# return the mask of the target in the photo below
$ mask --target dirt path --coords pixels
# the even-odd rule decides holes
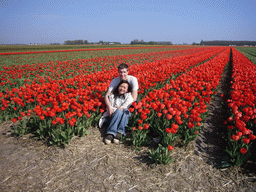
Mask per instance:
[[[132,150],[132,147],[123,144],[117,145],[104,145],[100,130],[96,128],[89,128],[90,134],[82,138],[73,138],[69,146],[62,148],[48,146],[41,141],[36,141],[29,135],[18,138],[11,135],[11,128],[12,122],[5,122],[0,127],[0,191],[148,191],[246,191],[256,191],[256,176],[252,173],[248,174],[242,173],[243,169],[235,167],[223,170],[217,169],[217,164],[224,156],[221,149],[222,145],[218,129],[222,128],[223,117],[225,116],[220,105],[221,97],[216,97],[211,104],[209,117],[205,120],[204,127],[201,134],[196,141],[191,143],[187,148],[175,148],[172,153],[172,157],[176,160],[166,166],[162,165],[150,164],[148,156],[148,148],[143,148],[139,151]],[[221,83],[220,93],[224,92],[228,84],[228,74],[226,74]]]

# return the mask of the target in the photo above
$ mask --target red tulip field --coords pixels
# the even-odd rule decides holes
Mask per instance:
[[[123,47],[88,49],[29,51],[30,52],[0,52],[0,92],[1,122],[12,121],[16,124],[13,129],[14,135],[21,136],[31,133],[38,139],[47,139],[51,145],[68,145],[74,136],[83,137],[90,134],[87,128],[92,127],[97,128],[99,120],[105,110],[104,96],[112,79],[118,76],[117,66],[121,63],[129,63],[129,74],[135,76],[139,81],[138,102],[133,103],[130,109],[132,116],[127,130],[130,134],[130,138],[124,138],[131,141],[136,148],[147,145],[155,138],[159,140],[157,149],[150,151],[150,158],[155,162],[166,164],[170,162],[175,143],[179,142],[183,146],[187,146],[190,142],[195,141],[200,132],[208,113],[208,107],[217,93],[222,76],[228,64],[231,64],[232,72],[230,87],[227,93],[229,98],[224,102],[227,118],[223,123],[226,128],[223,132],[223,138],[226,143],[225,151],[228,157],[228,164],[238,166],[246,162],[251,154],[256,153],[256,62],[256,48],[241,47],[173,46],[156,46],[154,47]]]

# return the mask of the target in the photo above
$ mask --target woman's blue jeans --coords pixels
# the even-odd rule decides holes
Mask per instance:
[[[128,123],[129,119],[131,116],[131,114],[129,110],[127,109],[120,110],[118,109],[112,114],[111,118],[110,123],[107,129],[107,134],[113,134],[111,135],[116,136],[117,132],[118,132],[124,135],[124,136],[126,135],[125,130],[126,126]]]

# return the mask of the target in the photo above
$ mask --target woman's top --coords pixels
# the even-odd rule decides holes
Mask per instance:
[[[112,92],[109,96],[110,103],[111,107],[114,112],[117,110],[117,106],[119,107],[128,109],[131,105],[133,102],[133,98],[131,94],[132,93],[125,93],[125,94],[120,96],[116,95],[115,96]],[[104,122],[107,120],[108,114],[109,113],[105,112],[104,113],[100,119],[99,122],[99,127],[101,128]]]
[[[109,99],[112,110],[115,112],[115,111],[117,108],[117,106],[123,108],[129,108],[131,105],[133,101],[133,97],[132,97],[131,93],[126,93],[120,96],[119,95],[115,95],[112,93],[109,95]]]

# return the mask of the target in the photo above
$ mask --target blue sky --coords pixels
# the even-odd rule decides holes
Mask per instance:
[[[256,41],[256,0],[128,0],[40,0],[0,0],[0,44],[28,43],[63,43],[67,40],[83,39],[90,42],[107,41],[116,41],[124,43],[129,43],[135,39],[147,41],[171,41],[175,44],[199,42],[202,40],[245,40]]]

